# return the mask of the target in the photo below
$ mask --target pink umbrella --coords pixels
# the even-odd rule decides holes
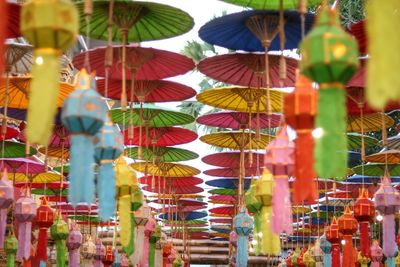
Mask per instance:
[[[220,168],[218,169],[212,169],[204,171],[203,173],[210,176],[223,177],[235,177],[233,178],[239,177],[239,169],[229,168]],[[248,177],[257,175],[261,173],[262,173],[262,168],[250,167],[252,168],[246,168],[245,171],[245,177]]]
[[[238,169],[240,168],[239,164],[240,160],[240,152],[220,152],[222,153],[217,153],[208,155],[202,158],[202,161],[207,164],[219,167],[228,168],[233,168]],[[249,153],[245,153],[245,167],[253,167],[255,168],[258,166],[263,166],[264,162],[264,154],[258,153],[253,153],[253,165],[249,166]]]
[[[0,158],[0,168],[6,168],[9,173],[20,173],[39,174],[37,173],[45,172],[45,165],[36,161],[26,158]],[[12,180],[12,178],[9,179]]]

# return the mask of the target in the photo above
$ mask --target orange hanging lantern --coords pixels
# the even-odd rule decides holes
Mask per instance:
[[[36,213],[36,223],[39,227],[39,233],[36,254],[36,258],[39,263],[41,261],[46,262],[47,258],[47,242],[48,238],[47,231],[52,225],[54,221],[55,216],[55,212],[49,207],[46,197],[45,196],[42,200],[41,204],[37,210]]]
[[[333,219],[331,225],[327,228],[326,232],[326,236],[327,240],[331,243],[331,267],[340,267],[340,243],[342,239],[342,235],[339,230],[339,226],[336,217],[333,217]]]
[[[340,233],[342,233],[344,238],[343,254],[342,265],[345,266],[353,266],[354,262],[355,262],[354,255],[354,250],[352,242],[352,235],[357,232],[358,226],[357,220],[354,217],[349,207],[347,206],[346,206],[344,214],[338,219],[338,224]]]
[[[105,250],[105,254],[103,259],[102,260],[104,267],[110,267],[113,263],[115,259],[114,254],[112,247],[113,246],[106,246]]]
[[[300,203],[305,200],[314,200],[317,196],[316,183],[313,181],[316,176],[314,169],[314,155],[313,151],[314,143],[312,132],[314,128],[314,124],[317,108],[317,92],[312,86],[311,81],[304,76],[300,75],[298,78],[294,92],[285,96],[284,101],[284,109],[285,119],[289,126],[296,130],[297,137],[295,140],[295,169],[294,174],[296,178],[294,183],[293,200],[296,203]]]

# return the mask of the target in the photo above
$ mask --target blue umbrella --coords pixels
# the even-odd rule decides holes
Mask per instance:
[[[199,219],[206,217],[207,217],[207,212],[201,211],[194,211],[190,212],[186,212],[182,214],[178,213],[178,217],[175,212],[172,214],[171,219],[175,221],[182,220],[186,220],[186,221],[190,220]],[[169,215],[171,214],[166,213],[164,214],[160,214],[159,217],[160,219],[169,220],[170,220]]]
[[[316,225],[322,225],[327,224],[329,220],[318,218],[320,219],[316,218],[311,218],[311,224]],[[308,217],[306,217],[303,219],[304,223],[309,224],[310,222],[310,218]]]
[[[249,29],[247,25],[252,18],[260,17],[260,24],[263,24],[264,18],[279,21],[279,12],[277,11],[250,10],[223,16],[219,18],[214,19],[203,26],[199,31],[199,35],[201,39],[208,43],[235,50],[242,50],[251,52],[260,51],[265,51],[265,49],[257,36]],[[285,49],[296,49],[301,39],[301,25],[300,16],[297,11],[285,11],[284,14],[285,24],[284,28],[285,32]],[[305,21],[305,32],[307,33],[312,27],[314,19],[314,15],[306,14]],[[280,50],[280,43],[278,35],[275,35],[269,48],[270,51],[275,51]],[[278,27],[278,23],[276,23],[276,30]],[[275,23],[270,23],[271,25]]]
[[[380,183],[382,177],[380,176],[367,176],[357,175],[357,174],[347,178],[347,182],[354,183],[362,183],[373,184]],[[400,183],[400,176],[391,176],[391,182],[394,183]]]
[[[210,180],[205,182],[207,185],[215,187],[231,189],[237,189],[237,187],[239,180],[237,179],[213,179],[215,180]],[[244,179],[244,189],[246,190],[250,187],[251,179]]]
[[[14,119],[21,120],[26,120],[27,109],[8,108],[7,112],[7,116]],[[55,119],[55,124],[61,124],[61,108],[59,108],[58,110],[57,108],[57,113]],[[4,114],[4,108],[0,108],[0,113],[3,114]]]
[[[320,205],[319,207],[320,211],[336,212],[340,212],[344,211],[344,207],[342,206],[334,206]]]
[[[224,233],[224,234],[228,234],[232,231],[231,230],[217,227],[216,227],[211,227],[210,229],[215,232]]]
[[[348,167],[352,168],[353,167],[358,165],[361,164],[361,153],[359,152],[349,151],[348,154]]]

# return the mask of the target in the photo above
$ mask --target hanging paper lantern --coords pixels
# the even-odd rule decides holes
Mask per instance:
[[[342,235],[339,230],[339,226],[336,217],[333,217],[333,219],[331,225],[327,228],[326,233],[326,238],[331,244],[331,267],[340,267],[340,243],[342,239]]]
[[[163,266],[163,257],[162,253],[163,249],[167,242],[167,235],[163,232],[161,232],[161,236],[157,243],[156,244],[155,262],[155,266]]]
[[[177,256],[177,254],[175,250],[175,249],[172,248],[170,255],[168,257],[167,261],[167,265],[168,267],[172,267],[172,265],[175,260]]]
[[[294,141],[295,145],[295,151],[294,155],[295,159],[295,167],[294,172],[295,180],[293,186],[293,202],[300,203],[303,201],[314,201],[318,195],[317,194],[316,184],[314,180],[316,176],[314,169],[314,151],[309,149],[314,147],[314,139],[312,135],[317,108],[317,91],[312,87],[312,83],[305,76],[301,75],[297,79],[295,90],[290,94],[285,95],[284,102],[284,108],[285,120],[296,132],[297,137]]]
[[[271,223],[270,225],[272,214],[272,206],[271,208],[272,201],[273,181],[273,177],[271,173],[265,168],[261,177],[256,183],[256,193],[255,195],[257,199],[262,205],[261,214],[262,222],[262,226],[261,235],[262,233],[261,242],[261,253],[269,255],[279,255],[280,251],[280,240],[279,235],[275,234],[271,229]]]
[[[136,226],[136,231],[131,235],[135,235],[134,241],[130,241],[140,244],[143,242],[144,238],[144,227],[150,217],[150,208],[147,204],[146,201],[143,201],[143,205],[138,210],[134,212],[134,217],[132,217],[133,221],[135,221],[131,224]],[[143,246],[140,245],[135,247],[132,260],[134,264],[139,264],[143,253]]]
[[[113,246],[106,246],[105,249],[105,254],[103,260],[102,259],[103,265],[105,267],[110,267],[114,261],[115,257],[114,254],[112,247]]]
[[[36,256],[37,262],[41,261],[46,262],[47,258],[47,242],[48,240],[47,231],[52,225],[54,221],[55,214],[53,210],[49,207],[46,197],[43,197],[40,205],[36,212],[36,223],[39,227],[39,233],[37,247],[36,252]]]
[[[235,231],[231,231],[229,235],[229,242],[232,246],[236,248],[237,246],[237,242],[238,236],[236,232]]]
[[[69,233],[66,243],[67,248],[69,252],[69,267],[79,267],[79,262],[78,251],[82,244],[83,238],[78,226],[73,224],[72,228]]]
[[[332,247],[331,243],[327,240],[326,235],[327,234],[325,234],[321,236],[320,241],[320,246],[322,250],[324,253],[323,266],[330,266],[332,261],[331,253],[332,251]]]
[[[97,142],[95,148],[95,153],[94,155],[97,162],[100,166],[99,167],[97,179],[97,193],[99,204],[99,217],[104,221],[108,221],[114,213],[116,205],[115,200],[116,193],[115,190],[116,187],[115,182],[115,173],[113,165],[114,160],[118,158],[122,153],[124,149],[122,135],[112,123],[108,116],[106,116],[106,122],[96,135]]]
[[[96,253],[96,246],[92,240],[90,236],[89,236],[86,241],[82,245],[81,252],[83,266],[91,266],[95,255]]]
[[[12,233],[5,239],[4,244],[4,250],[6,253],[7,257],[6,266],[9,267],[14,267],[15,265],[15,254],[17,253],[18,245],[18,241],[13,233]]]
[[[354,204],[354,216],[359,223],[360,227],[360,249],[361,261],[363,257],[370,258],[370,248],[369,227],[369,223],[373,221],[375,217],[375,211],[374,204],[368,197],[368,190],[363,188],[360,193],[360,196]]]
[[[262,227],[262,220],[261,215],[262,203],[257,200],[256,195],[256,184],[254,179],[252,179],[251,184],[249,189],[246,193],[246,206],[248,210],[249,214],[250,212],[254,218],[254,230],[253,239],[255,242],[253,246],[254,246],[254,252],[257,257],[260,253],[260,241],[261,243],[260,235]],[[235,233],[233,230],[231,233]]]
[[[18,223],[18,241],[19,239],[18,245],[17,258],[27,260],[30,256],[32,226],[32,222],[34,221],[36,214],[37,206],[31,196],[28,188],[23,188],[21,193],[21,197],[16,201],[15,208],[15,217]]]
[[[149,241],[152,234],[155,232],[156,228],[156,223],[154,219],[152,218],[150,218],[146,224],[145,226],[144,233],[143,249],[143,253],[141,261],[141,266],[148,266],[149,262],[149,255],[150,241]]]
[[[381,262],[383,258],[383,251],[381,247],[379,246],[379,242],[376,240],[374,240],[372,245],[370,249],[371,251],[371,259],[372,261],[370,266],[373,267],[379,267],[381,266]]]
[[[319,177],[346,177],[347,171],[347,139],[345,135],[347,123],[346,114],[346,93],[343,86],[350,79],[357,69],[359,65],[357,44],[354,38],[341,28],[339,18],[336,10],[332,10],[325,4],[321,9],[319,16],[313,30],[305,37],[301,45],[302,59],[300,63],[300,68],[303,74],[319,84],[319,92],[318,109],[315,127],[322,129],[323,133],[321,137],[316,140],[315,147],[315,168]]]
[[[340,217],[338,219],[339,232],[343,235],[344,241],[343,252],[342,265],[345,266],[352,266],[355,261],[353,253],[354,251],[352,239],[352,235],[356,233],[358,228],[358,224],[356,219],[354,217],[349,207],[347,205],[345,208],[344,214]]]
[[[105,254],[105,247],[100,239],[97,239],[95,244],[96,248],[94,256],[94,262],[93,267],[102,267],[102,262],[104,258]]]
[[[4,169],[3,175],[1,180],[0,181],[0,248],[3,248],[3,245],[5,237],[6,231],[7,217],[8,209],[11,205],[13,203],[14,197],[14,188],[11,181],[8,180],[8,176],[7,169]]]
[[[129,265],[129,261],[126,255],[126,254],[123,253],[121,257],[121,262],[120,266],[123,267],[128,267]]]
[[[114,261],[111,266],[112,267],[120,267],[121,265],[121,256],[116,249],[114,252]]]
[[[273,189],[272,200],[272,213],[271,228],[274,233],[278,234],[285,233],[290,234],[293,232],[292,223],[292,209],[290,199],[290,194],[288,181],[288,177],[292,175],[293,171],[293,160],[294,146],[293,142],[290,142],[287,133],[287,128],[282,126],[275,139],[269,143],[266,149],[265,158],[264,160],[265,166],[274,176],[274,180],[275,184]]]
[[[65,267],[66,265],[66,241],[68,237],[69,233],[68,225],[67,224],[63,219],[61,215],[62,214],[58,214],[53,224],[50,229],[50,233],[52,238],[56,241],[56,245],[57,267]]]
[[[70,161],[69,182],[69,193],[68,198],[74,207],[80,202],[92,203],[94,199],[94,173],[93,169],[94,161],[94,154],[95,150],[92,138],[100,129],[103,125],[107,110],[104,102],[96,90],[94,77],[89,77],[85,69],[82,69],[79,74],[78,81],[76,88],[65,101],[63,105],[62,118],[62,123],[71,135]]]
[[[371,261],[371,251],[369,247],[369,257],[365,256],[362,256],[361,251],[358,253],[358,262],[360,265],[360,267],[368,267],[368,265]]]
[[[307,248],[303,247],[304,248],[301,248],[300,252],[297,258],[297,265],[294,266],[301,267],[305,267],[304,256],[307,251]]]
[[[301,252],[300,248],[301,247],[297,246],[291,257],[291,264],[293,267],[297,267],[297,259],[299,256]]]
[[[311,249],[311,255],[315,262],[315,267],[321,267],[325,266],[323,265],[324,257],[324,253],[322,249],[321,248],[320,244],[320,240],[321,239],[317,238],[314,245]]]
[[[236,264],[237,266],[246,267],[248,260],[248,236],[252,233],[253,227],[253,221],[250,216],[246,213],[244,208],[241,208],[239,214],[234,217],[233,222],[234,229],[238,236],[237,241],[237,251]]]
[[[29,107],[27,117],[27,126],[26,133],[29,142],[47,146],[52,133],[54,119],[57,109],[56,104],[59,92],[59,82],[61,69],[59,59],[63,52],[70,48],[75,42],[78,36],[78,27],[79,23],[78,14],[73,2],[69,0],[50,0],[36,1],[32,0],[26,2],[23,6],[21,12],[21,32],[30,44],[34,46],[34,55],[32,71],[32,77],[34,77],[30,86],[29,101]]]
[[[155,254],[156,244],[161,237],[161,227],[158,225],[156,225],[155,230],[152,234],[149,239],[149,245],[150,243],[148,258],[148,266],[151,267],[155,267]]]
[[[305,253],[304,252],[303,259],[304,265],[307,267],[315,267],[316,265],[316,263],[313,257],[312,256],[312,250],[310,245]]]
[[[172,267],[181,267],[182,265],[182,260],[179,254],[177,252],[175,260],[173,262]]]
[[[164,267],[167,266],[168,260],[169,257],[172,252],[173,249],[172,244],[170,241],[167,241],[166,245],[164,246],[162,254],[163,256],[163,265]]]

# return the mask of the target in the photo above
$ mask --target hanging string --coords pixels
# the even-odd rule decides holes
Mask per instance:
[[[86,44],[88,48],[89,50],[90,48],[90,23],[91,17],[93,13],[93,1],[91,0],[85,0],[84,5],[84,11],[86,27]],[[84,65],[85,67],[88,71],[88,73],[91,73],[91,69],[90,62],[89,54],[88,50],[85,54]]]
[[[109,6],[108,21],[108,38],[107,47],[105,53],[105,96],[106,100],[108,97],[109,77],[109,71],[112,65],[113,61],[113,49],[112,45],[113,27],[113,18],[114,4],[114,0],[110,0]]]

